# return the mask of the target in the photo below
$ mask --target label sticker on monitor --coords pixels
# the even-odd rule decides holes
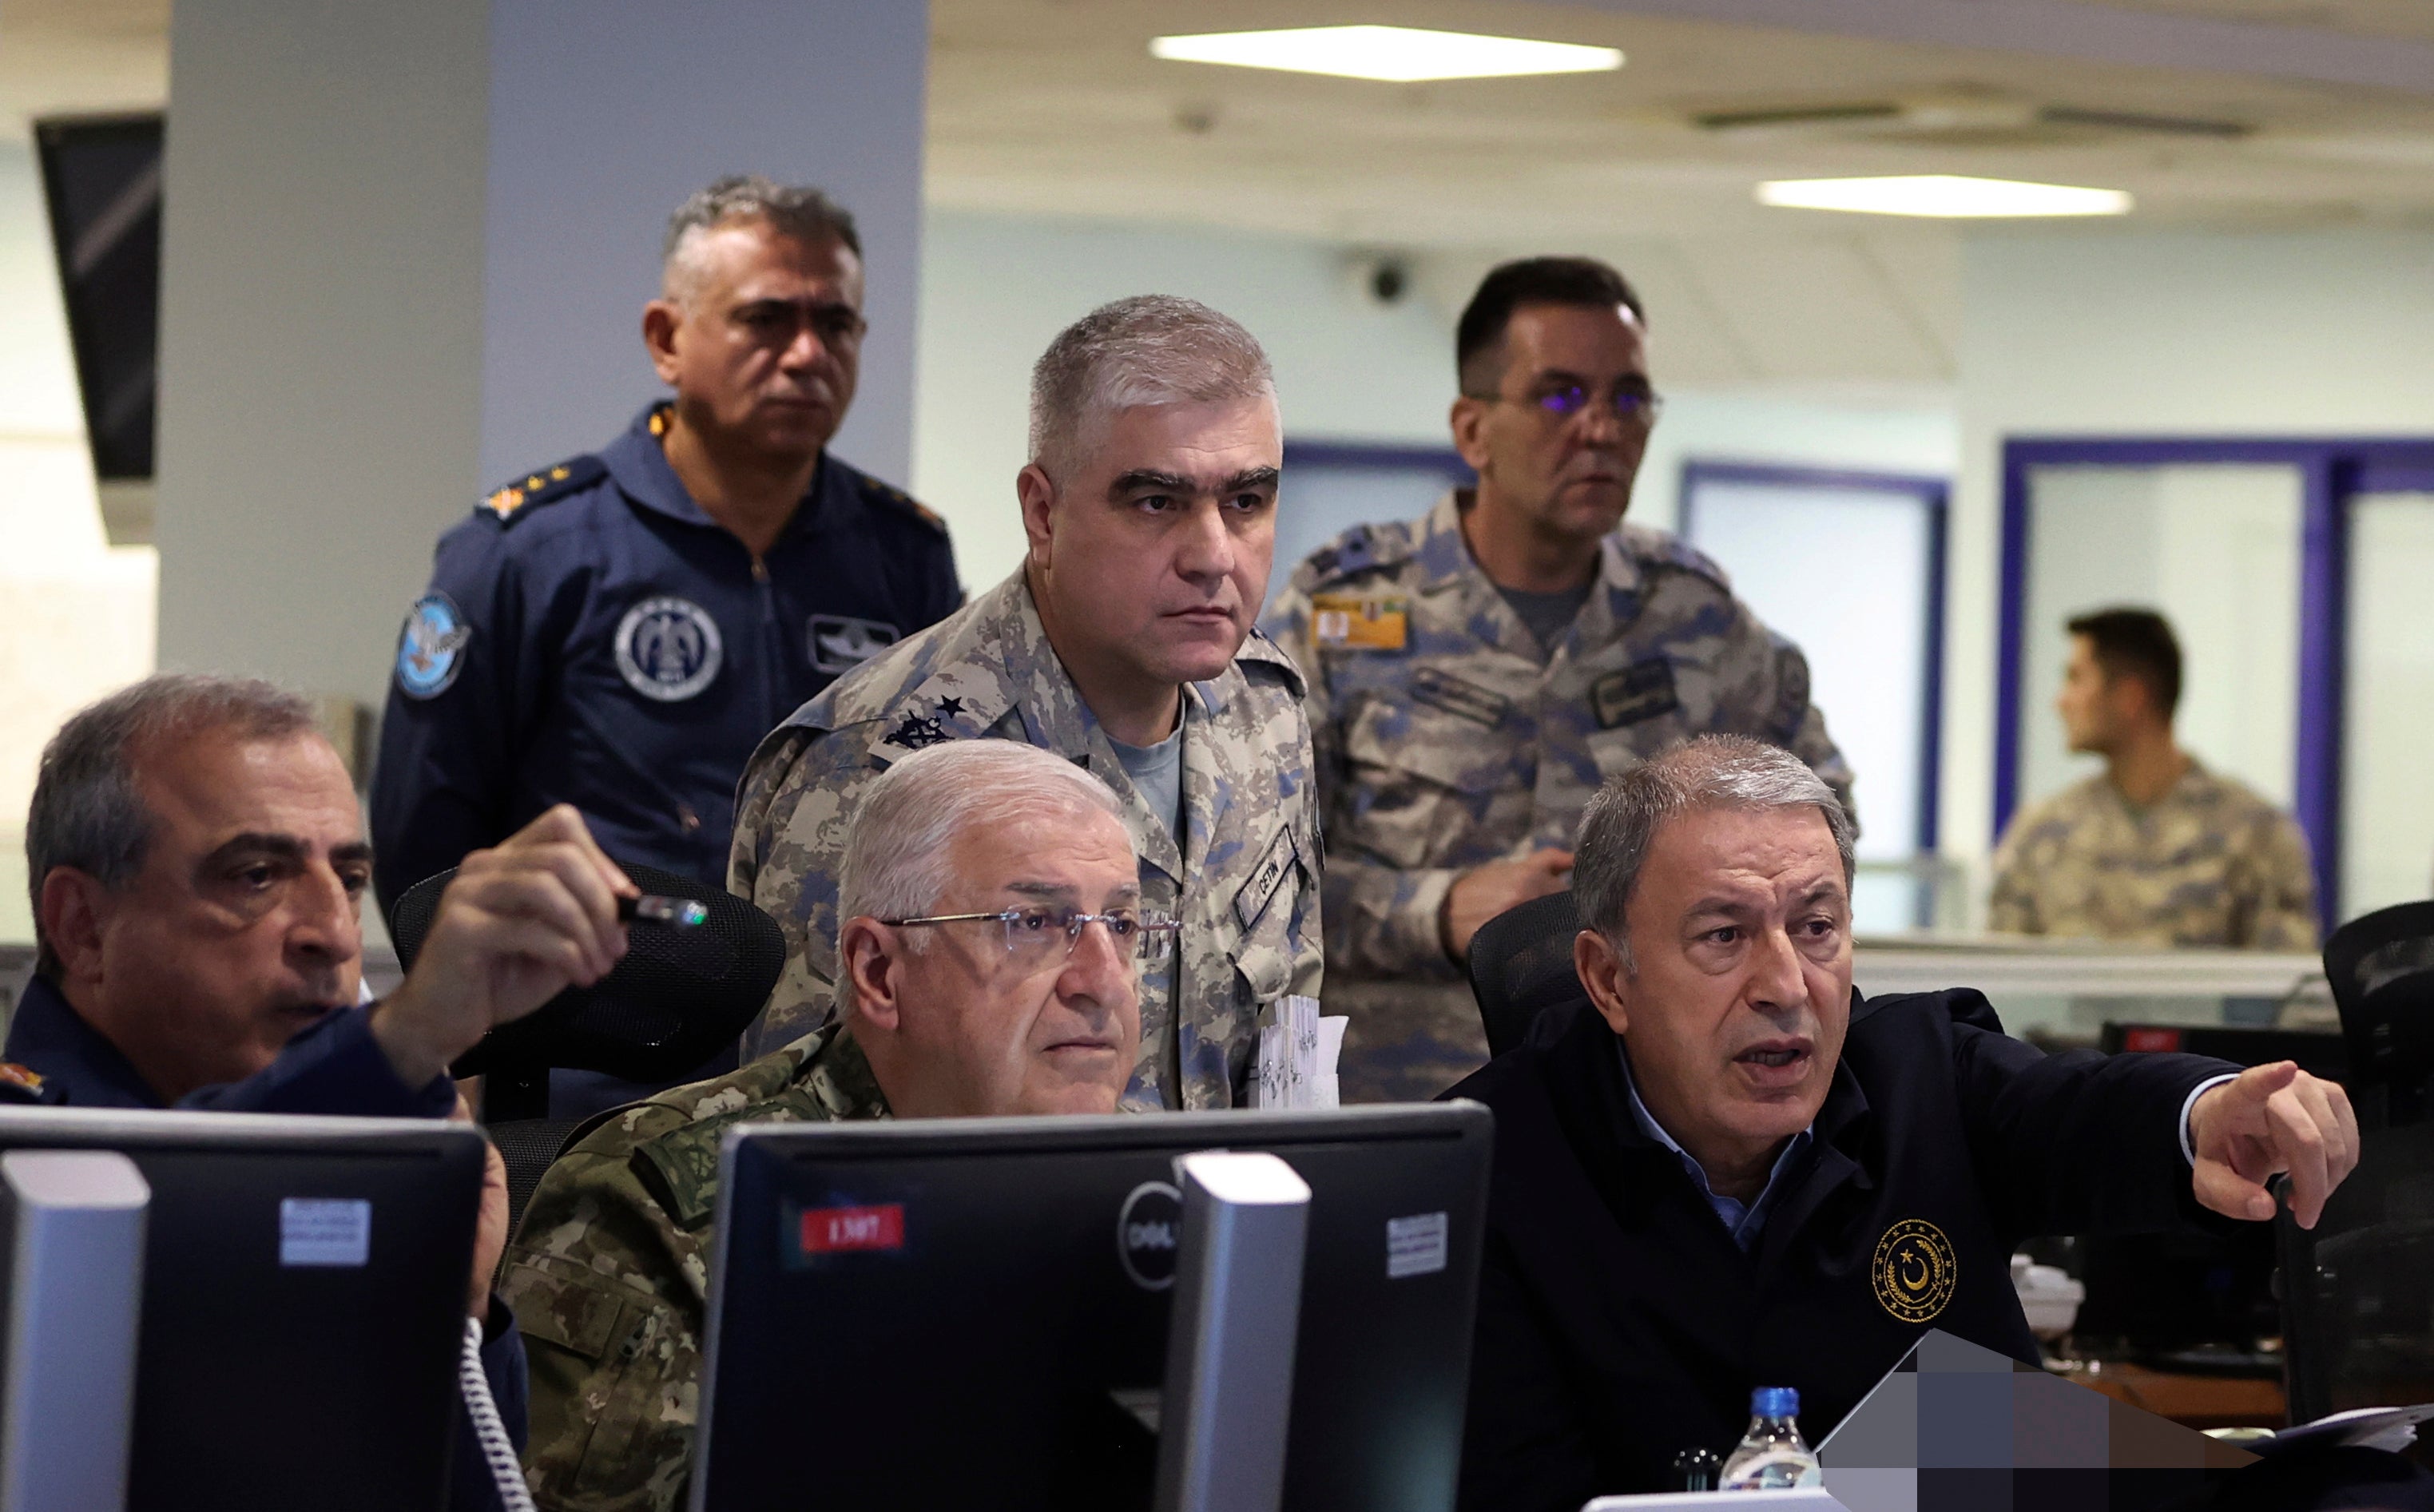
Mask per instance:
[[[1448,1215],[1446,1211],[1389,1219],[1386,1224],[1387,1276],[1391,1279],[1401,1279],[1445,1271],[1448,1262]]]
[[[368,1263],[372,1204],[363,1199],[284,1198],[280,1204],[280,1264],[289,1267],[362,1267]]]
[[[800,1214],[799,1236],[800,1251],[804,1256],[853,1252],[902,1250],[904,1244],[904,1219],[902,1204],[803,1209]]]

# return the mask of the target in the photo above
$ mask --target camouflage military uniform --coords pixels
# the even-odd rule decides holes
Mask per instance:
[[[2223,946],[2313,952],[2318,945],[2308,844],[2294,821],[2244,785],[2191,763],[2187,771],[2155,804],[2141,810],[2101,773],[2053,796],[2014,818],[1997,850],[1988,927],[1999,932],[2094,937],[2173,946]]]
[[[1184,847],[1143,801],[1049,643],[1020,572],[951,618],[887,649],[814,698],[761,744],[742,782],[728,886],[777,919],[788,936],[789,963],[770,1004],[746,1038],[747,1049],[800,1034],[827,1015],[834,975],[838,861],[862,785],[900,757],[945,739],[1017,738],[1080,762],[1117,793],[1139,861],[1144,908],[1180,919],[1180,1011],[1163,971],[1143,980],[1140,1051],[1126,1107],[1231,1107],[1249,1069],[1261,1007],[1289,993],[1316,995],[1320,970],[1315,817],[1301,672],[1272,644],[1255,632],[1219,678],[1185,688],[1183,761]]]
[[[1597,583],[1561,644],[1545,648],[1474,561],[1461,530],[1462,490],[1417,521],[1355,527],[1302,562],[1265,627],[1311,674],[1310,709],[1328,849],[1324,885],[1329,1010],[1352,1015],[1341,1072],[1346,1099],[1425,1098],[1460,1078],[1485,1057],[1475,1004],[1440,942],[1439,909],[1462,871],[1548,847],[1569,848],[1584,807],[1602,782],[1686,739],[1713,731],[1750,734],[1791,748],[1849,800],[1851,774],[1808,699],[1808,665],[1796,646],[1770,633],[1732,594],[1721,568],[1667,534],[1627,524],[1604,540]]]
[[[887,1117],[886,1103],[859,1047],[833,1025],[725,1075],[677,1089],[601,1116],[545,1174],[505,1255],[500,1291],[516,1312],[530,1358],[528,1475],[539,1505],[569,1512],[673,1512],[684,1503],[697,1408],[718,1144],[727,1126],[743,1122],[826,1122]]]

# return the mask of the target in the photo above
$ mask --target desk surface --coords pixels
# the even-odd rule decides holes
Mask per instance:
[[[2195,1430],[2238,1427],[2282,1428],[2287,1418],[2287,1403],[2281,1382],[2263,1378],[2168,1373],[2132,1364],[2087,1362],[2079,1368],[2058,1371],[2064,1378],[2098,1390],[2123,1402]]]

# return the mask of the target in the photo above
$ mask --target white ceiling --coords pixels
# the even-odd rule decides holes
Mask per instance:
[[[1354,0],[1316,11],[1300,0],[934,0],[928,195],[936,208],[1267,232],[1411,255],[1425,297],[1450,308],[1495,256],[1561,248],[1612,255],[1642,287],[1665,336],[1668,371],[1681,382],[1933,385],[1949,380],[1959,318],[1958,231],[1953,226],[1758,207],[1752,189],[1762,178],[1959,171],[2129,189],[2139,203],[2125,223],[2072,227],[2093,236],[2146,228],[2434,227],[2434,0]],[[1161,33],[1369,21],[1619,45],[1630,60],[1616,74],[1397,85],[1153,60],[1145,43]],[[156,105],[166,92],[166,0],[0,0],[0,131],[21,130],[27,115]],[[1866,105],[1905,108],[1906,118],[1723,130],[1698,124],[1706,116]],[[2230,134],[2086,124],[2086,113],[2216,124]],[[2213,69],[2154,66],[2155,59],[2206,59]],[[2037,119],[2052,108],[2079,113],[2073,125]]]

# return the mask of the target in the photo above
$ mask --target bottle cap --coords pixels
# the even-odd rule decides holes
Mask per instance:
[[[1796,1388],[1775,1386],[1755,1388],[1752,1394],[1751,1409],[1753,1416],[1764,1418],[1795,1418],[1799,1410],[1799,1400]]]

